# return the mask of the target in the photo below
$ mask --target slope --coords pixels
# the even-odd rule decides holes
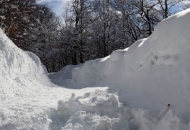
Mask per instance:
[[[190,95],[190,51],[190,26],[189,22],[190,16],[190,8],[173,16],[159,23],[152,35],[146,39],[139,40],[130,47],[126,49],[114,51],[110,56],[100,59],[85,62],[82,66],[71,68],[63,68],[62,72],[50,74],[50,77],[54,83],[59,83],[59,85],[66,85],[71,88],[73,84],[78,84],[78,88],[93,86],[109,86],[109,90],[112,92],[118,92],[119,99],[125,106],[129,106],[133,108],[142,108],[146,109],[152,113],[158,113],[160,109],[170,104],[171,104],[176,114],[186,123],[190,121]],[[72,76],[61,78],[52,79],[52,78],[61,73],[70,73]]]
[[[63,107],[61,107],[60,102],[62,103],[66,102],[70,103],[74,100],[83,100],[89,97],[95,93],[100,96],[94,101],[104,100],[105,98],[105,102],[111,94],[106,93],[106,88],[91,88],[76,90],[66,89],[58,86],[49,81],[45,67],[41,63],[39,59],[35,54],[28,52],[23,51],[15,46],[11,40],[5,35],[0,28],[0,130],[51,130],[59,130],[64,127],[66,122],[72,114],[76,112],[80,108],[72,108],[72,106],[68,106],[70,111],[66,111],[66,114],[63,114],[64,109],[59,109]],[[80,105],[81,107],[85,107],[86,101],[83,101],[83,105],[81,102]],[[91,107],[97,111],[95,107]],[[61,111],[62,115],[58,112]],[[74,97],[71,96],[74,95]]]

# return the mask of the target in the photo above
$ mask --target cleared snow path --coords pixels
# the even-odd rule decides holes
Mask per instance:
[[[57,109],[58,101],[65,102],[69,100],[73,93],[77,98],[81,97],[80,100],[85,99],[84,95],[88,95],[94,92],[100,95],[98,98],[106,99],[110,95],[106,93],[106,88],[89,88],[77,90],[68,89],[60,87],[52,83],[47,76],[46,70],[41,63],[38,57],[34,54],[29,52],[25,52],[15,46],[0,29],[0,130],[55,130],[59,130],[66,125],[66,121],[79,109],[75,106],[75,110],[68,112],[66,117],[60,115]],[[73,109],[74,106],[69,106],[68,110]]]
[[[143,39],[138,41],[129,48],[124,50],[118,50],[114,52],[109,56],[104,58],[91,61],[87,61],[84,65],[76,66],[68,66],[58,73],[48,74],[52,81],[58,85],[52,83],[47,76],[46,70],[41,63],[38,57],[34,54],[29,52],[25,52],[15,46],[0,29],[0,130],[188,130],[190,118],[190,86],[190,67],[190,56],[189,52],[190,48],[190,26],[189,22],[190,16],[190,10],[186,10],[161,22],[156,28],[154,33],[148,39]],[[58,86],[57,85],[65,86],[71,88],[79,88],[77,89],[69,89]],[[99,88],[91,88],[99,85]]]

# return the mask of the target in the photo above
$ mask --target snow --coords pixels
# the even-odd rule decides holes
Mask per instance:
[[[3,17],[1,14],[0,18],[4,20],[6,19],[4,15]]]
[[[41,63],[38,57],[34,54],[30,52],[25,52],[15,46],[0,29],[0,89],[0,130],[26,130],[31,129],[40,130],[50,130],[48,129],[56,130],[60,130],[66,123],[60,119],[64,118],[59,114],[59,109],[57,109],[58,104],[61,99],[63,103],[64,102],[71,102],[70,97],[73,93],[78,98],[85,99],[84,95],[88,95],[95,92],[98,94],[105,93],[105,95],[99,97],[105,98],[107,88],[89,88],[77,90],[62,88],[54,84],[49,80],[47,72],[45,68]],[[74,112],[77,110],[73,110]]]
[[[148,110],[152,115],[158,114],[160,110],[169,104],[170,104],[174,107],[172,109],[175,113],[180,118],[183,123],[188,123],[190,120],[190,108],[189,110],[190,102],[189,98],[190,93],[189,82],[190,76],[190,61],[189,52],[190,48],[189,44],[190,38],[190,29],[189,31],[190,26],[189,22],[190,16],[190,11],[189,9],[170,17],[162,22],[156,27],[154,32],[149,38],[140,40],[127,49],[114,51],[111,55],[105,58],[86,62],[82,65],[68,70],[72,74],[69,79],[67,78],[67,87],[69,87],[68,82],[71,84],[78,84],[78,88],[93,86],[109,86],[109,92],[118,92],[119,99],[123,104],[125,106],[129,106],[133,108],[142,108]],[[59,85],[63,84],[63,86],[66,82],[63,80],[59,84]],[[65,68],[67,72],[67,68]]]
[[[189,55],[190,27],[189,21],[190,17],[190,9],[179,13],[163,21],[156,27],[154,32],[150,37],[138,41],[130,47],[123,50],[114,51],[111,55],[104,58],[85,62],[83,65],[65,67],[60,72],[48,74],[45,67],[41,63],[38,57],[33,53],[23,51],[15,46],[0,29],[0,123],[0,130],[93,130],[186,130],[190,129],[189,125],[190,117],[190,112],[189,108],[190,104],[190,91],[189,84],[190,72],[189,74],[190,59]]]

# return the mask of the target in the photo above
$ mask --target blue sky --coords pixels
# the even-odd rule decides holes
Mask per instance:
[[[57,15],[61,16],[64,11],[65,7],[67,6],[69,1],[72,1],[70,0],[37,0],[37,3],[43,4],[47,4],[48,6],[54,10]]]
[[[69,1],[72,1],[70,0],[37,0],[37,3],[43,4],[47,4],[49,7],[53,9],[58,16],[61,16],[63,13],[65,8],[68,4]],[[176,12],[177,10],[177,12],[183,10],[181,5],[179,4],[177,5],[171,9],[172,12]],[[189,0],[187,0],[185,1],[189,3]]]

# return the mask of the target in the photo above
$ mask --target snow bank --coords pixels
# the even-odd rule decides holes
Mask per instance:
[[[0,28],[0,94],[7,98],[17,95],[25,93],[27,91],[39,91],[40,89],[44,84],[44,87],[48,81],[49,84],[49,79],[48,79],[46,70],[45,69],[36,55],[30,52],[25,52],[15,46],[3,32]],[[33,80],[37,82],[35,82],[31,81]],[[31,87],[31,86],[35,86],[36,87]]]
[[[45,69],[41,63],[38,57],[32,53],[23,51],[15,46],[0,29],[0,94],[0,130],[59,130],[63,128],[68,126],[69,120],[75,119],[77,113],[81,113],[81,111],[86,111],[87,114],[92,114],[95,116],[101,116],[108,115],[108,117],[114,116],[118,114],[117,112],[113,113],[118,107],[118,97],[114,94],[108,94],[106,91],[107,88],[89,88],[77,90],[66,89],[58,86],[51,83],[48,77]],[[77,122],[79,125],[73,125],[77,128],[81,126],[86,123]],[[110,107],[112,109],[107,110],[106,107]],[[69,77],[66,73],[64,77]],[[57,79],[59,76],[57,74]]]
[[[97,113],[106,114],[111,112],[109,111],[104,111],[102,103],[112,103],[112,99],[117,106],[118,100],[112,96],[108,99],[109,95],[106,91],[106,88],[89,88],[77,90],[71,90],[59,87],[51,82],[47,76],[46,70],[41,63],[39,59],[35,54],[28,52],[23,51],[15,46],[9,38],[0,29],[0,130],[60,130],[73,115],[78,112],[84,110],[95,113],[95,110]],[[84,107],[87,102],[92,105]],[[92,96],[93,104],[90,101]],[[70,96],[73,92],[73,95],[70,99]],[[98,108],[102,108],[99,112]],[[111,108],[114,108],[111,104]],[[67,74],[65,76],[69,77]],[[92,93],[94,92],[93,97]],[[106,105],[110,106],[109,104]]]
[[[62,130],[138,130],[186,130],[189,128],[188,125],[184,125],[177,116],[175,116],[170,106],[163,109],[158,116],[152,116],[147,110],[141,109],[132,109],[128,107],[124,107],[118,104],[118,101],[115,95],[108,95],[106,99],[104,94],[103,98],[101,95],[95,96],[95,94],[101,94],[98,92],[90,93],[83,96],[77,99],[73,98],[73,94],[69,100],[65,102],[61,101],[58,102],[58,115],[55,117],[59,117],[59,121],[58,119],[57,122],[53,122],[54,128],[58,127]],[[63,124],[63,127],[58,125]],[[86,103],[83,102],[84,99]],[[95,98],[95,100],[91,100]],[[99,97],[99,99],[96,98]]]
[[[142,108],[146,109],[153,114],[154,113],[158,114],[159,110],[169,104],[173,105],[173,109],[182,120],[186,123],[190,121],[190,99],[190,51],[190,26],[189,22],[190,16],[190,9],[189,9],[172,16],[158,24],[153,34],[149,38],[140,40],[135,43],[130,47],[124,50],[119,50],[115,51],[109,56],[105,58],[100,59],[86,62],[82,65],[69,70],[71,73],[70,79],[67,77],[67,85],[71,84],[78,84],[78,88],[94,86],[109,86],[110,91],[118,92],[119,99],[125,106],[129,106],[133,108]],[[63,78],[63,82],[58,84],[65,84],[65,80]],[[53,75],[50,76],[54,77]]]
[[[42,94],[45,90],[44,88],[52,87],[52,84],[47,76],[46,70],[41,63],[39,59],[35,54],[28,52],[23,51],[14,45],[12,41],[5,35],[0,28],[0,130],[25,129],[47,129],[50,122],[47,115],[43,109],[39,109],[39,104],[43,104],[42,106],[48,102],[42,101],[45,95],[47,97],[46,92],[43,97]]]
[[[185,130],[189,129],[188,123],[190,120],[190,100],[190,89],[189,85],[190,71],[189,45],[190,25],[188,22],[190,18],[190,10],[186,10],[173,16],[162,22],[156,27],[155,31],[149,38],[140,40],[127,49],[114,51],[110,56],[100,59],[89,61],[80,66],[68,66],[58,73],[48,74],[52,81],[60,85],[67,85],[66,87],[78,88],[94,86],[109,86],[109,92],[104,88],[67,89],[59,87],[51,83],[47,77],[47,73],[37,56],[32,53],[26,52],[19,49],[6,37],[4,33],[0,29],[0,109],[0,130],[26,130],[30,129],[41,130],[138,130]]]

